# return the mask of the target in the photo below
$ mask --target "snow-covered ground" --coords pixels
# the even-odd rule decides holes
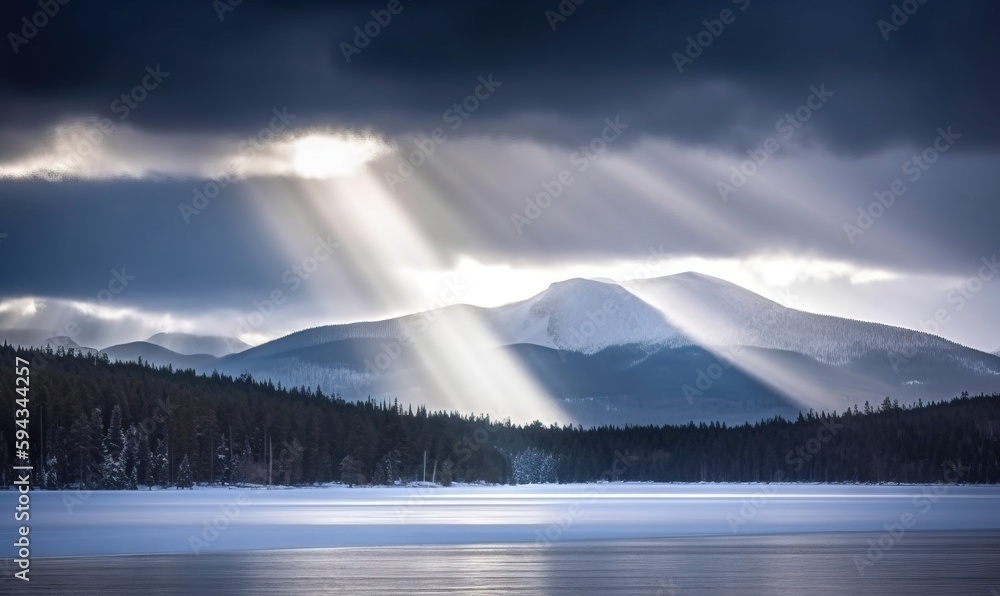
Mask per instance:
[[[564,485],[349,488],[341,486],[275,489],[204,488],[188,491],[40,491],[31,493],[30,548],[33,557],[146,553],[198,553],[295,548],[562,541],[588,539],[621,539],[700,535],[769,534],[844,531],[895,531],[1000,529],[1000,487],[953,486],[876,486],[769,484],[592,484]],[[0,534],[11,538],[17,531],[12,514],[0,516]],[[14,491],[1,491],[0,510],[13,512],[18,498]],[[12,557],[12,547],[7,545],[0,556]]]

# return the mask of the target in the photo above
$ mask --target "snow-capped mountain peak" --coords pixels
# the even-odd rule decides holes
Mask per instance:
[[[501,344],[527,343],[590,354],[614,345],[645,344],[669,345],[687,343],[677,329],[670,325],[659,311],[616,283],[576,278],[552,284],[544,291],[526,300],[491,309],[486,313]]]
[[[715,346],[741,345],[796,352],[827,364],[844,364],[874,351],[904,354],[926,349],[952,350],[957,348],[968,349],[937,336],[899,327],[801,311],[785,306],[728,281],[697,273],[685,273],[635,282],[631,286],[638,296],[660,309],[671,323],[684,330],[702,345]]]

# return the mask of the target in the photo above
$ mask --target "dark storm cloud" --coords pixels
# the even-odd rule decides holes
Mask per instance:
[[[31,153],[55,123],[94,116],[120,121],[114,102],[157,67],[170,74],[128,114],[124,127],[103,148],[129,147],[146,161],[178,159],[187,167],[202,154],[185,150],[190,142],[229,145],[267,125],[277,107],[297,114],[293,126],[346,125],[397,135],[400,148],[412,148],[408,133],[424,135],[441,126],[443,113],[490,75],[501,84],[426,165],[394,191],[400,206],[446,265],[462,257],[526,267],[647,258],[651,247],[671,255],[737,258],[769,251],[826,258],[895,271],[968,275],[985,255],[995,254],[1000,116],[996,110],[1000,9],[995,3],[900,0],[825,2],[622,2],[586,0],[552,30],[545,11],[559,9],[560,1],[431,2],[402,0],[402,9],[348,64],[342,49],[389,1],[344,2],[243,0],[220,18],[212,0],[166,2],[70,1],[15,54],[7,37],[41,9],[34,1],[4,3],[0,13],[0,122],[0,165]],[[252,202],[264,196],[294,211],[301,199],[290,192],[271,195],[257,178],[232,186],[188,226],[177,209],[203,181],[0,181],[1,298],[28,295],[91,300],[122,267],[137,278],[120,302],[180,313],[225,308],[244,309],[282,283],[281,272],[302,257],[282,246]],[[511,226],[511,217],[567,166],[569,152],[598,135],[605,118],[618,115],[630,126],[610,152],[627,160],[593,167],[522,235]],[[814,85],[836,93],[782,152],[727,204],[714,186],[774,129],[776,120],[801,105]],[[851,243],[842,230],[898,176],[910,156],[931,144],[939,126],[959,130],[962,140],[862,236]],[[675,58],[727,9],[734,19],[679,73]],[[877,23],[902,5],[919,8],[886,40]],[[407,157],[402,150],[369,165],[380,181]],[[456,139],[480,134],[514,137],[508,144]]]
[[[127,287],[113,296],[118,305],[140,303],[147,307],[165,309],[189,306],[184,302],[196,299],[201,310],[226,304],[245,305],[280,283],[280,274],[289,264],[243,197],[240,184],[226,189],[188,225],[178,212],[178,202],[191,200],[193,185],[184,183],[100,182],[60,183],[58,196],[53,196],[53,185],[45,182],[5,182],[0,189],[1,229],[8,234],[1,246],[5,259],[0,298],[29,295],[95,301],[110,284],[121,288],[121,276],[127,277]]]
[[[886,40],[876,21],[892,19],[893,1],[802,2],[583,2],[552,30],[546,10],[559,10],[559,2],[401,2],[402,10],[347,64],[341,47],[388,2],[240,2],[220,20],[211,1],[69,3],[25,45],[3,48],[0,126],[6,131],[39,127],[64,117],[97,114],[112,117],[111,102],[140,82],[148,65],[159,65],[171,75],[164,85],[128,117],[139,128],[197,131],[253,132],[277,105],[299,112],[300,121],[373,127],[389,133],[425,131],[440,123],[442,111],[472,92],[477,76],[492,73],[504,86],[463,130],[577,141],[591,121],[612,114],[625,114],[646,134],[729,148],[742,148],[784,112],[797,106],[810,85],[826,83],[839,97],[812,126],[820,142],[844,153],[868,152],[889,145],[921,143],[926,132],[949,122],[967,131],[961,151],[995,146],[1000,139],[1000,118],[993,107],[999,86],[992,74],[1000,46],[994,31],[1000,11],[993,2],[909,1],[918,10]],[[725,10],[733,10],[734,20],[679,74],[674,56]],[[0,9],[0,24],[5,32],[19,32],[22,18],[39,10],[36,2],[11,2]],[[530,115],[547,115],[544,127]],[[4,154],[16,150],[5,141]]]

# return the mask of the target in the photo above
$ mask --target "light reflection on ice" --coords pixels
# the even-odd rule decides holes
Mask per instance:
[[[622,539],[679,536],[854,531],[880,531],[909,511],[917,517],[913,530],[949,530],[1000,529],[1000,487],[937,486],[746,485],[604,484],[596,485],[542,485],[511,487],[457,486],[446,488],[358,488],[330,487],[275,490],[227,489],[79,493],[46,491],[32,493],[31,525],[32,553],[36,556],[192,552],[192,537],[211,536],[200,548],[202,553],[262,549],[425,544],[470,544],[537,541],[546,535],[557,540]],[[16,492],[0,493],[0,507],[15,507]],[[7,519],[0,523],[0,532],[16,531]],[[219,532],[204,532],[214,523]]]

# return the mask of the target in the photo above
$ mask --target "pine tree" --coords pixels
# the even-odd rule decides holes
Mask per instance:
[[[123,445],[120,457],[122,462],[124,477],[124,488],[131,490],[137,489],[140,476],[141,453],[140,446],[140,436],[141,432],[137,426],[133,424],[128,429],[124,435]]]
[[[90,425],[88,419],[82,412],[78,414],[69,430],[70,454],[71,461],[69,461],[70,468],[73,472],[71,477],[75,479],[80,487],[84,486],[85,477],[84,470],[90,458]]]
[[[438,474],[439,482],[442,486],[448,487],[452,484],[454,465],[453,461],[449,458],[444,461]]]
[[[160,486],[165,487],[169,485],[169,477],[170,473],[168,448],[169,438],[165,433],[164,436],[159,439],[154,460],[155,476],[156,484]]]
[[[384,455],[377,464],[374,479],[374,484],[385,485],[392,485],[399,478],[400,466],[400,453],[396,450],[391,450]]]
[[[157,484],[156,467],[156,458],[152,450],[147,447],[144,453],[143,476],[142,475],[143,483],[150,489]]]
[[[226,434],[221,434],[218,445],[215,451],[215,475],[221,484],[228,484],[231,480],[231,472],[230,465],[232,462],[232,455],[227,441]]]
[[[102,443],[102,454],[109,452],[116,456],[121,452],[124,443],[124,439],[121,416],[121,410],[119,406],[115,405],[112,412],[107,433],[104,436]]]
[[[341,481],[351,487],[357,484],[363,484],[365,481],[360,463],[358,460],[350,455],[346,455],[342,460],[340,464]]]
[[[149,438],[148,434],[140,427],[138,448],[137,477],[137,482],[150,488],[155,482],[155,475],[152,466],[153,457],[150,449]]]
[[[120,489],[125,488],[126,483],[124,466],[121,457],[117,457],[109,451],[104,453],[101,465],[101,477],[102,475],[101,487],[105,489]]]
[[[180,488],[192,488],[194,483],[193,476],[189,461],[189,457],[186,453],[178,470],[178,475],[177,486]]]
[[[101,469],[102,481],[101,486],[106,489],[123,489],[128,487],[125,463],[122,453],[123,440],[121,422],[121,412],[120,407],[116,405],[113,409],[108,431],[101,442]]]
[[[102,411],[99,406],[91,412],[87,439],[88,445],[88,456],[84,464],[86,468],[80,471],[85,485],[92,488],[100,485],[100,478],[96,476],[101,472],[100,464],[102,463],[103,456],[102,452],[103,430]]]
[[[45,466],[43,472],[43,483],[45,488],[56,489],[60,487],[60,482],[58,470],[58,465],[59,461],[57,456],[53,453],[47,453],[45,459]]]

